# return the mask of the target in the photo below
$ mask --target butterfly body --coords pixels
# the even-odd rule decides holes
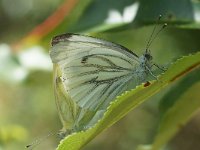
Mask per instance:
[[[152,57],[147,50],[142,56],[138,57],[135,53],[120,45],[100,39],[76,34],[67,33],[53,38],[52,43],[52,47],[50,51],[50,55],[53,63],[54,63],[54,85],[57,107],[65,130],[74,130],[76,131],[85,129],[92,126],[100,119],[112,100],[124,92],[133,88],[142,82],[144,82],[148,74],[151,73],[152,61]]]

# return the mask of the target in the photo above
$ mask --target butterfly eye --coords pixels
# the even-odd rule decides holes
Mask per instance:
[[[144,53],[145,58],[148,60],[152,60],[153,58],[150,54],[146,53],[145,55]]]

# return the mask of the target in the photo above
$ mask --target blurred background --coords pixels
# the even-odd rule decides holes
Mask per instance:
[[[200,0],[153,0],[149,1],[141,0],[44,0],[0,0],[0,150],[17,150],[25,149],[25,146],[45,136],[62,128],[55,105],[54,99],[52,75],[52,64],[48,53],[50,46],[51,38],[56,35],[68,32],[85,34],[103,38],[120,44],[132,50],[139,55],[143,53],[149,38],[157,19],[160,14],[163,16],[159,24],[168,23],[168,27],[166,27],[150,47],[155,62],[160,65],[167,66],[182,56],[192,54],[200,50]],[[158,129],[160,119],[165,112],[173,104],[174,96],[180,96],[188,86],[200,81],[200,68],[196,70],[154,96],[150,100],[131,112],[120,121],[97,137],[84,148],[86,150],[109,150],[113,149],[118,150],[132,150],[137,149],[138,145],[151,144]],[[172,150],[200,150],[200,113],[196,112],[191,118],[188,124],[184,125],[174,138],[169,142],[165,149]],[[35,148],[39,150],[45,149],[52,150],[56,148],[60,139],[55,135],[48,138]]]

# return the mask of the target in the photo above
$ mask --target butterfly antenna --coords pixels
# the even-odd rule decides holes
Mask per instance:
[[[148,47],[147,48],[148,50],[150,46],[153,42],[158,36],[158,35],[167,25],[167,23],[164,23],[164,24],[160,29],[155,35],[149,43]]]
[[[152,38],[157,27],[160,20],[162,16],[163,15],[159,15],[159,16],[153,29],[148,41],[146,47],[146,54],[148,52],[148,48],[149,48],[152,42],[151,43],[152,39]]]
[[[59,132],[51,132],[45,136],[38,139],[37,139],[31,143],[32,144],[26,145],[26,147],[27,149],[32,150],[37,146],[40,144],[49,137],[54,135],[58,133]]]

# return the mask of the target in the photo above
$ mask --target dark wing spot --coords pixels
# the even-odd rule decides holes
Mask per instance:
[[[81,61],[81,63],[85,64],[86,62],[87,64],[88,57],[83,57]]]
[[[62,40],[70,38],[73,34],[71,33],[67,33],[65,34],[58,35],[54,37],[53,38],[51,44],[53,46],[57,44]]]
[[[33,145],[27,145],[26,148],[28,148],[32,146]]]

